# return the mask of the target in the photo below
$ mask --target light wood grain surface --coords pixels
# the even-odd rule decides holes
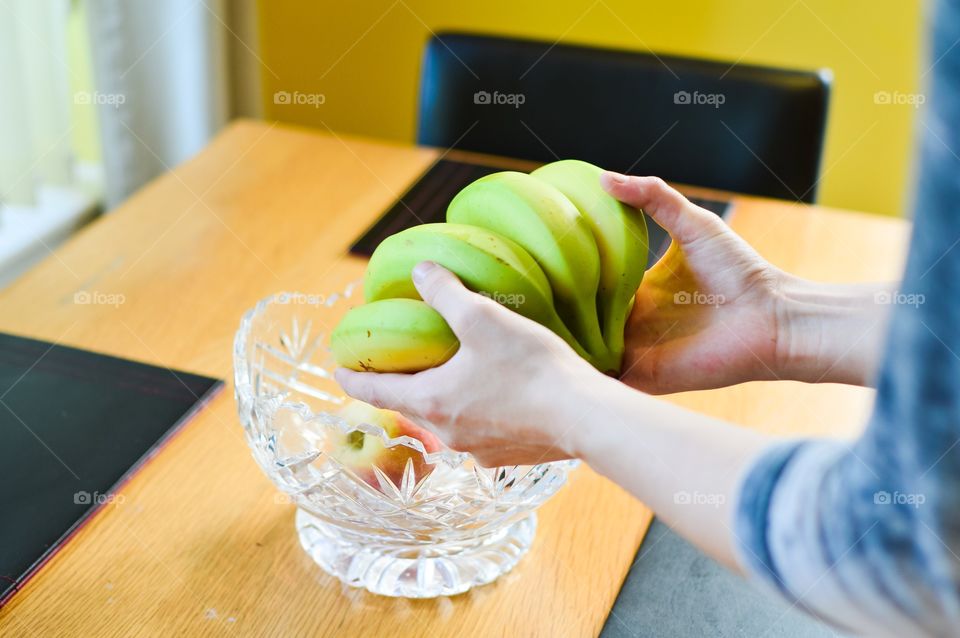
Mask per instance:
[[[107,506],[0,613],[0,635],[32,635],[547,636],[594,636],[601,629],[651,518],[650,510],[586,467],[575,472],[568,486],[542,509],[535,546],[514,571],[496,583],[461,596],[428,601],[393,600],[343,586],[312,563],[296,542],[292,505],[277,501],[274,489],[249,456],[229,387],[123,489],[124,501]],[[241,313],[262,297],[279,290],[331,291],[360,276],[366,262],[345,254],[348,246],[437,156],[437,151],[250,122],[237,122],[194,159],[151,183],[117,210],[88,227],[0,295],[0,330],[230,379],[232,339]],[[896,220],[750,198],[737,198],[732,224],[772,262],[801,275],[824,280],[878,280],[899,275],[908,225]],[[670,398],[682,404],[745,425],[782,433],[842,434],[855,432],[868,410],[871,392],[842,386],[810,386],[794,383],[758,383]],[[82,290],[125,296],[120,306],[74,304],[74,293]]]

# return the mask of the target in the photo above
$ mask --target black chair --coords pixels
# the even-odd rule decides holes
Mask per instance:
[[[620,172],[657,175],[671,181],[732,191],[811,202],[815,199],[826,121],[831,80],[828,72],[778,69],[634,52],[474,35],[451,33],[434,36],[427,45],[423,65],[418,128],[418,143],[545,162],[561,158],[578,158]]]

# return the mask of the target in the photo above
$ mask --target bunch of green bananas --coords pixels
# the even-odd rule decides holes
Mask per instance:
[[[599,370],[618,372],[624,348],[624,326],[647,263],[648,235],[643,215],[607,194],[600,185],[601,169],[584,161],[566,160],[550,163],[530,173],[502,172],[483,177],[464,188],[448,206],[447,223],[427,224],[411,228],[383,240],[370,259],[364,281],[366,304],[349,310],[331,335],[331,349],[338,364],[351,369],[384,372],[414,372],[442,364],[455,353],[460,343],[440,315],[420,299],[411,279],[412,268],[421,261],[433,261],[453,272],[470,290],[486,295],[552,330]]]

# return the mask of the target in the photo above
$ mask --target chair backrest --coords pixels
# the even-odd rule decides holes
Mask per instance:
[[[435,35],[427,44],[423,63],[418,128],[418,143],[546,162],[561,158],[577,158],[620,172],[657,175],[667,180],[752,194],[811,202],[815,198],[827,116],[830,84],[830,72],[788,70],[643,53],[455,33]]]

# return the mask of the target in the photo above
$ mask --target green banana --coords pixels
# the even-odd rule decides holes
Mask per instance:
[[[500,234],[523,246],[542,268],[552,288],[557,312],[577,339],[603,368],[610,364],[609,352],[603,337],[598,319],[596,301],[601,267],[597,245],[590,227],[574,205],[558,190],[549,184],[523,173],[508,171],[485,176],[465,187],[451,202],[447,211],[447,222],[475,225]]]
[[[340,366],[359,371],[392,372],[415,372],[441,365],[455,354],[459,347],[459,342],[441,315],[423,301],[409,299],[385,299],[350,309],[332,332],[330,339],[330,348],[335,360]]]
[[[437,223],[416,226],[386,238],[373,253],[367,267],[364,282],[365,298],[369,301],[400,297],[418,299],[419,295],[411,280],[412,269],[417,263],[427,260],[440,264],[458,276],[466,287],[489,297],[548,328],[560,336],[583,357],[592,363],[593,359],[579,344],[563,323],[553,305],[553,295],[548,280],[535,260],[519,245],[507,238],[482,228],[460,224]]]
[[[640,211],[617,200],[604,191],[600,183],[602,169],[586,162],[575,160],[563,160],[548,164],[531,172],[532,177],[554,186],[572,202],[587,221],[594,235],[599,252],[601,267],[597,304],[606,344],[615,361],[615,367],[619,369],[624,349],[624,331],[635,294],[643,278],[648,257],[648,234],[645,218]]]

